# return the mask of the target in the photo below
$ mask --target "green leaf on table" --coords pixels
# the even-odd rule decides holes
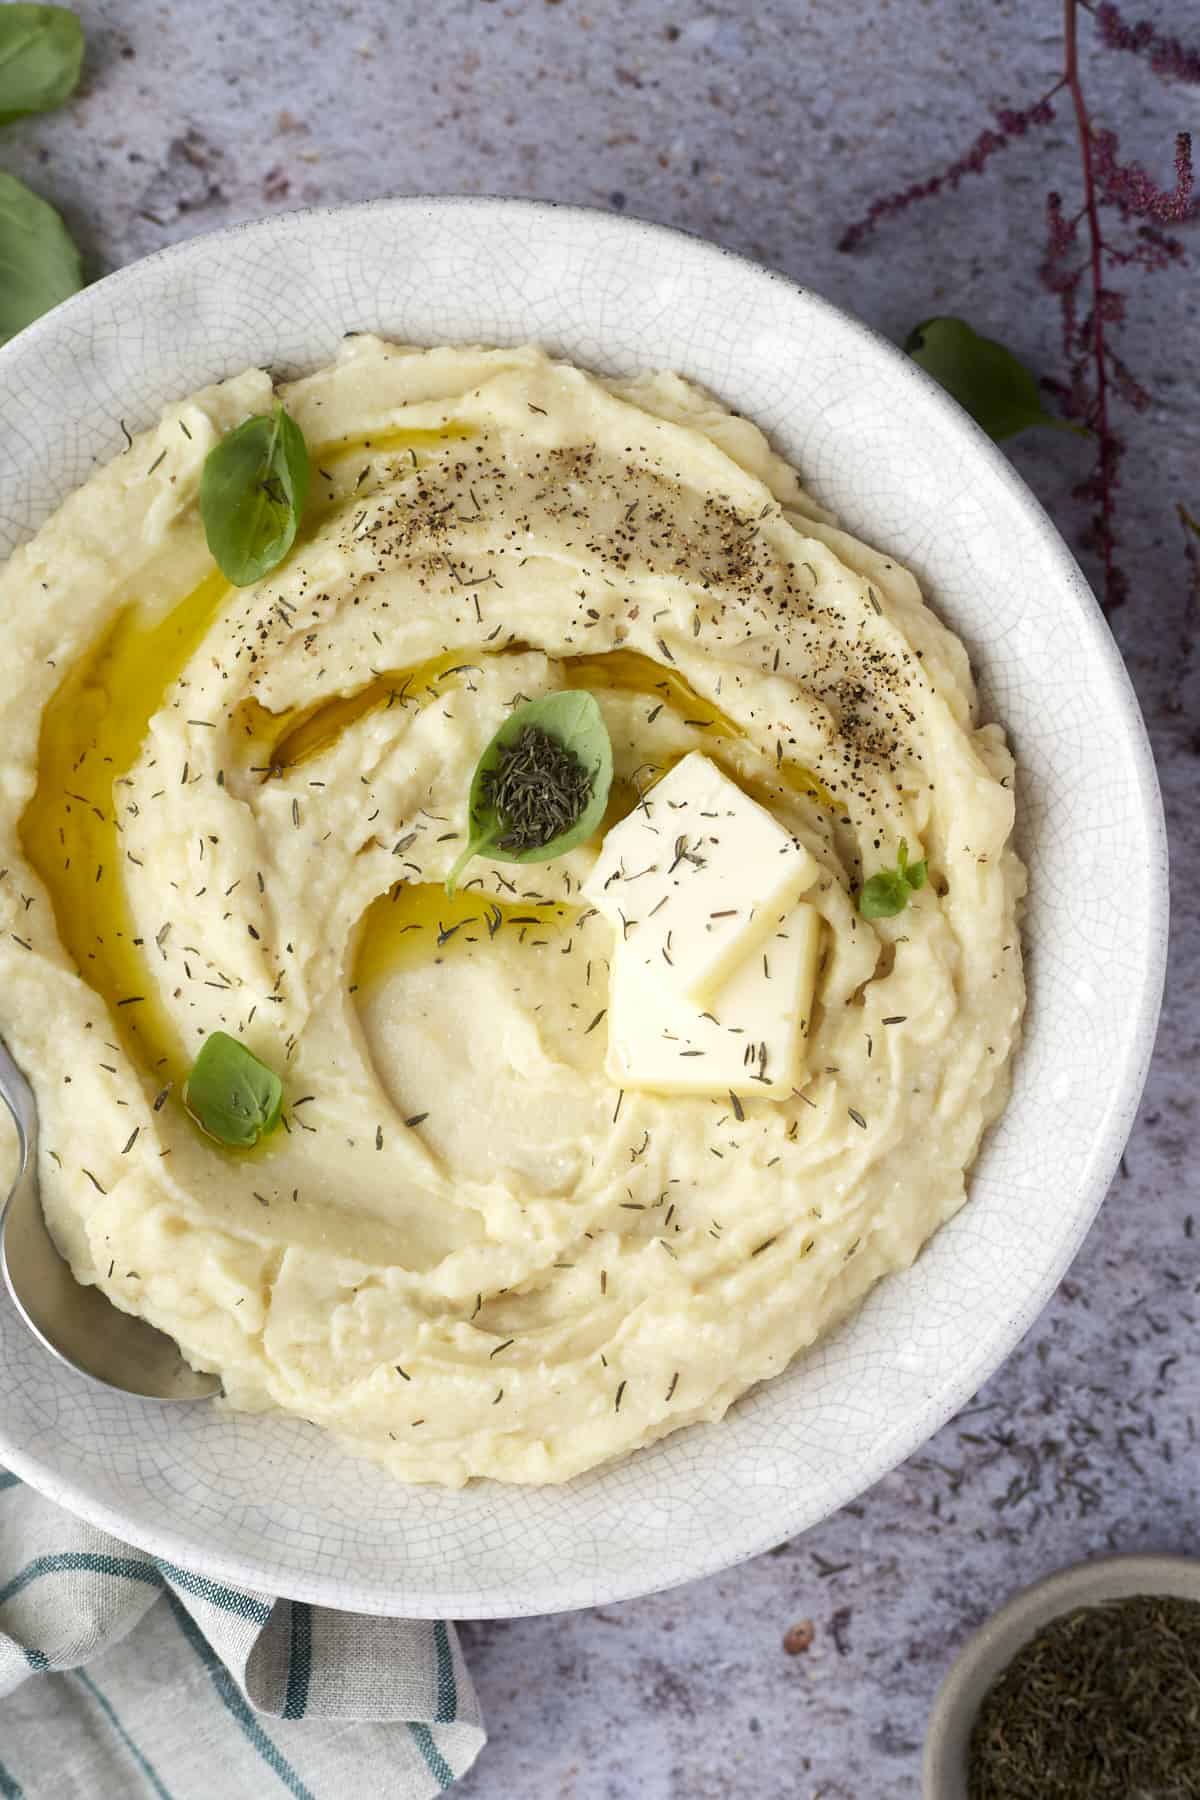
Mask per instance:
[[[58,107],[67,99],[79,80],[85,48],[84,34],[78,17],[71,10],[54,5],[8,4],[0,8],[0,124]]]
[[[58,213],[21,182],[0,171],[0,343],[6,342],[44,313],[79,290],[83,283],[80,255]]]
[[[1001,344],[977,333],[965,321],[952,317],[936,317],[918,323],[905,342],[904,350],[962,406],[994,441],[1000,441],[1034,425],[1087,434],[1084,427],[1046,412],[1036,378]]]
[[[199,504],[208,546],[223,574],[233,585],[245,587],[259,580],[279,564],[294,544],[308,490],[310,475],[308,452],[302,432],[280,404],[271,414],[252,417],[221,440],[207,455],[201,479]]]
[[[187,1079],[183,1094],[184,1105],[203,1131],[220,1142],[233,1147],[249,1148],[278,1125],[282,1106],[282,1084],[278,1076],[232,1036],[219,1030],[206,1039]]]
[[[532,864],[550,860],[587,840],[598,829],[607,805],[613,770],[611,744],[600,708],[592,694],[582,690],[563,690],[525,703],[514,710],[486,747],[475,769],[468,802],[469,841],[448,876],[445,889],[451,896],[463,868],[478,853],[506,863]]]
[[[927,878],[927,864],[925,860],[909,865],[907,840],[901,839],[896,868],[879,871],[864,884],[860,893],[858,905],[862,916],[869,919],[895,917],[906,908],[912,893],[925,885]]]

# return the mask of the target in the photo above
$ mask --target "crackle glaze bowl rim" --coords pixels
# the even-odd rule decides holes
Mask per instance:
[[[290,373],[328,360],[343,333],[369,328],[411,342],[536,342],[605,371],[676,367],[758,421],[850,528],[914,566],[934,605],[967,641],[987,711],[1012,726],[1019,767],[1019,843],[1032,868],[1027,930],[1032,1001],[1009,1109],[984,1144],[967,1204],[908,1269],[883,1281],[855,1316],[713,1425],[692,1427],[564,1487],[529,1490],[482,1482],[457,1493],[403,1486],[344,1454],[303,1422],[152,1405],[100,1392],[55,1366],[0,1302],[0,1463],[93,1524],[215,1579],[346,1609],[419,1616],[503,1617],[612,1602],[716,1572],[820,1521],[917,1449],[1008,1355],[1053,1291],[1101,1203],[1125,1142],[1151,1055],[1166,956],[1166,848],[1154,764],[1128,676],[1090,590],[1060,536],[1003,455],[920,369],[871,329],[782,276],[695,236],[625,216],[524,200],[406,197],[276,215],[181,243],[106,277],[27,329],[0,353],[0,551],[22,540],[94,463],[121,449],[120,420],[141,428],[170,400],[254,362]],[[1091,861],[1117,850],[1127,871],[1119,912],[1086,889]]]

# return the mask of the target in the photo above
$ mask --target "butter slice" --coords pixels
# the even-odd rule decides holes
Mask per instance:
[[[737,1093],[748,1098],[785,1096],[799,1082],[814,994],[821,917],[813,906],[801,903],[781,919],[703,1009],[678,994],[656,974],[651,975],[617,935],[609,986],[607,1075],[618,1087],[681,1095]]]
[[[677,996],[703,1005],[751,954],[820,872],[814,857],[704,755],[694,751],[655,785],[632,813],[606,835],[596,864],[582,893],[619,931],[624,951],[622,962],[658,979]]]

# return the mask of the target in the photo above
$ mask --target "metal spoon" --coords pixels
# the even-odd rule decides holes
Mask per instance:
[[[0,1268],[13,1302],[30,1330],[57,1359],[98,1384],[137,1396],[159,1400],[195,1400],[212,1396],[220,1390],[220,1377],[191,1369],[171,1337],[112,1305],[97,1286],[78,1283],[56,1248],[45,1222],[37,1184],[37,1111],[32,1089],[0,1038],[0,1094],[16,1124],[20,1155],[18,1175],[0,1218]]]

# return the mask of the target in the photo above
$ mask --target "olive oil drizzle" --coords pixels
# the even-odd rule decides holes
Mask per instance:
[[[472,660],[472,651],[452,650],[413,668],[383,672],[355,692],[290,712],[273,714],[251,702],[245,708],[246,727],[255,744],[254,765],[265,777],[281,773],[327,750],[347,728],[371,712],[439,697],[444,688],[489,660],[530,648],[524,645],[479,654],[483,660]],[[686,724],[712,733],[705,741],[706,752],[745,786],[766,789],[768,783],[747,783],[730,754],[730,747],[747,736],[734,719],[699,694],[680,673],[636,651],[620,649],[586,656],[561,658],[569,686],[642,693],[670,707]],[[777,784],[833,810],[836,801],[811,769],[783,758],[771,772]],[[631,810],[637,796],[635,791],[623,811]],[[609,815],[606,826],[623,814]]]
[[[486,944],[503,933],[505,939],[540,947],[553,945],[578,919],[580,909],[566,903],[500,899],[476,890],[459,889],[451,900],[441,884],[398,882],[372,902],[363,914],[353,960],[352,985],[360,991],[401,970],[468,951],[472,945]]]
[[[252,769],[266,779],[281,775],[286,769],[302,765],[331,747],[353,725],[369,713],[423,705],[452,689],[466,675],[481,668],[481,663],[469,660],[469,654],[455,649],[404,670],[383,672],[355,692],[283,712],[273,712],[251,699],[239,708],[238,722],[244,732]]]
[[[136,932],[124,877],[121,789],[141,750],[150,722],[206,635],[231,589],[215,569],[167,613],[148,620],[138,602],[129,603],[69,671],[43,711],[39,741],[36,788],[19,824],[22,849],[50,894],[60,941],[86,981],[105,1003],[123,1046],[158,1086],[183,1082],[188,1064],[178,1031],[158,997],[153,958]],[[467,889],[450,902],[438,884],[400,884],[376,898],[363,914],[353,962],[354,985],[370,983],[392,968],[467,946],[502,929],[538,943],[579,916],[572,907],[492,899]],[[381,673],[354,693],[275,715],[250,700],[239,712],[250,764],[267,780],[324,752],[355,722],[375,711],[428,704],[481,666],[470,650],[455,649],[408,669]],[[697,693],[679,672],[639,652],[622,649],[563,660],[572,685],[643,693],[669,706],[684,722],[708,733],[704,749],[750,790],[765,784],[745,780],[729,752],[746,735],[729,715]],[[468,427],[450,423],[431,430],[393,430],[335,440],[312,451],[318,470],[352,456],[411,452],[477,434]],[[830,808],[836,802],[811,771],[781,757],[771,779]],[[668,763],[637,781],[615,781],[605,829],[630,810]],[[336,503],[316,501],[319,516]]]
[[[71,668],[44,709],[40,728],[36,789],[18,825],[23,851],[51,896],[59,939],[92,989],[106,1002],[117,1034],[135,1061],[163,1083],[180,1081],[186,1072],[179,1035],[156,995],[157,981],[143,943],[137,938],[123,873],[126,853],[121,844],[122,784],[137,758],[151,720],[207,632],[230,588],[216,569],[163,617],[147,623],[136,604],[123,609],[86,655]]]
[[[367,454],[373,457],[399,452],[406,454],[422,449],[436,449],[443,443],[468,440],[480,435],[477,427],[462,421],[447,420],[444,424],[429,428],[397,427],[330,440],[311,450],[310,455],[315,468],[355,455]]]

